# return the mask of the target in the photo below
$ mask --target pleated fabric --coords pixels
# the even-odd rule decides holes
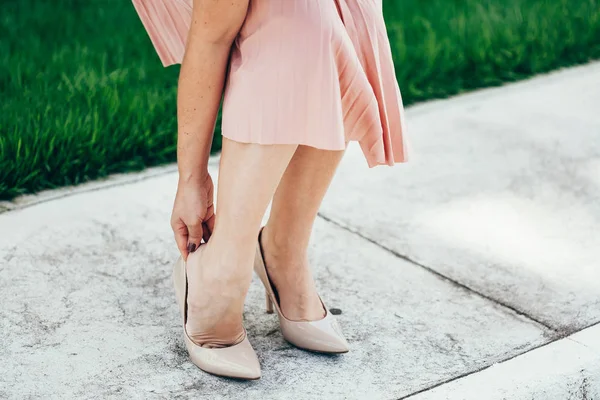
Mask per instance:
[[[370,167],[406,161],[404,108],[395,75],[391,51],[382,11],[382,0],[250,0],[248,15],[233,45],[224,96],[222,128],[222,135],[237,142],[266,144],[301,144],[327,150],[343,150],[349,141],[358,141]],[[132,0],[139,15],[164,66],[181,63],[192,15],[192,0]]]

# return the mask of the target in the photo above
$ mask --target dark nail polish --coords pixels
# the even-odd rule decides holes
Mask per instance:
[[[195,251],[196,249],[196,244],[192,243],[189,243],[187,249],[189,253],[191,253]]]

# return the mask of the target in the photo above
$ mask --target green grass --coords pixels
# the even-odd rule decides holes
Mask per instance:
[[[175,160],[177,67],[163,69],[129,0],[3,0],[0,14],[0,199],[9,199],[17,195],[63,185],[75,184],[117,172],[134,170]],[[406,105],[432,98],[446,97],[463,91],[521,79],[537,73],[600,58],[600,0],[385,0],[384,8],[396,64],[397,75]],[[215,149],[220,146],[220,137],[216,134]]]
[[[386,20],[396,64],[397,77],[407,104],[429,99],[445,97],[469,90],[518,80],[543,72],[600,58],[600,0],[384,0]]]

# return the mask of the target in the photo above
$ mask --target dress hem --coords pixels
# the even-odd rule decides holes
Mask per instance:
[[[256,141],[244,140],[227,135],[222,133],[222,136],[227,139],[240,143],[247,144],[256,144],[264,146],[279,145],[291,145],[306,146],[314,148],[319,150],[332,151],[344,151],[347,149],[348,141],[345,147],[339,148],[326,148],[310,143],[303,141],[282,141],[274,142]],[[366,159],[369,169],[377,166],[392,166],[409,162],[405,155],[402,159],[395,159],[387,161],[379,161],[369,162],[369,158]]]

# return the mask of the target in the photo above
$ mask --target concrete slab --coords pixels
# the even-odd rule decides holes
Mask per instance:
[[[340,323],[347,335],[353,351],[341,357],[318,356],[291,347],[282,339],[274,316],[265,314],[263,293],[256,280],[251,287],[245,315],[246,325],[262,362],[264,375],[260,381],[243,384],[206,375],[189,362],[181,341],[181,330],[170,281],[171,264],[176,256],[168,221],[176,180],[175,174],[164,174],[149,180],[83,193],[0,214],[0,290],[2,294],[0,364],[0,398],[100,398],[313,399],[317,398],[374,399],[398,398],[518,354],[548,341],[544,328],[496,304],[452,284],[328,222],[319,221],[311,252],[320,291],[329,306],[341,309]]]
[[[412,150],[412,162],[395,168],[379,168],[368,170],[362,155],[356,147],[351,147],[326,199],[322,214],[407,257],[524,313],[564,334],[600,321],[600,267],[600,112],[600,63],[593,63],[524,82],[413,107],[407,114]]]
[[[555,342],[500,364],[495,365],[483,371],[455,381],[420,394],[405,398],[412,400],[503,400],[507,399],[520,400],[542,399],[547,400],[590,400],[600,398],[600,350],[590,351],[590,348],[574,340],[574,336],[587,336],[595,338],[596,345],[600,336],[600,326],[597,325],[567,338]]]

